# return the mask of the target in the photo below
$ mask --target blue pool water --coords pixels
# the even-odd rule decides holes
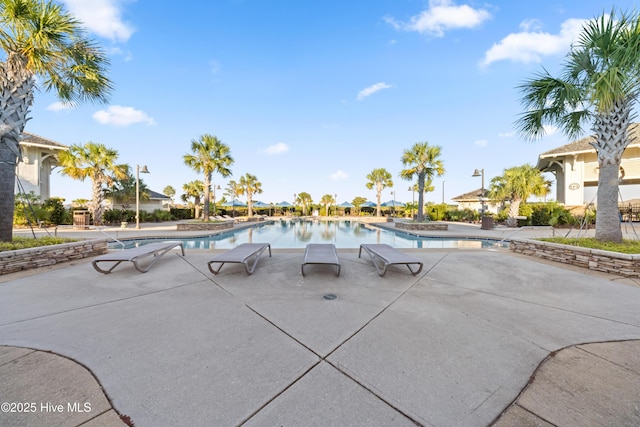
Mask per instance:
[[[246,229],[214,235],[194,238],[173,238],[169,239],[183,241],[185,249],[229,249],[243,243],[270,243],[272,248],[303,248],[310,243],[333,243],[338,248],[357,248],[363,243],[385,243],[398,248],[494,248],[497,242],[490,239],[473,239],[422,237],[403,232],[391,231],[355,221],[332,221],[297,219],[295,220],[280,220],[259,225]],[[147,239],[143,240],[131,240],[124,242],[130,247],[137,246],[156,239]]]

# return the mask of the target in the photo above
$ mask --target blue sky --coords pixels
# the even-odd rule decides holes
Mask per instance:
[[[294,193],[309,192],[316,203],[325,194],[337,195],[339,203],[361,196],[375,201],[375,191],[366,189],[366,175],[376,168],[384,168],[393,174],[394,187],[384,191],[382,198],[412,201],[411,183],[400,178],[402,152],[418,141],[441,146],[446,175],[434,180],[435,191],[426,195],[426,200],[440,202],[451,198],[480,187],[480,179],[471,176],[475,168],[485,169],[485,185],[506,168],[536,162],[539,154],[569,141],[552,127],[541,141],[528,142],[514,132],[514,122],[522,111],[517,86],[545,67],[554,75],[584,21],[611,10],[612,4],[589,0],[554,1],[370,0],[228,0],[176,2],[135,0],[64,0],[66,7],[84,22],[91,36],[108,52],[111,62],[109,76],[116,87],[108,105],[86,104],[74,109],[63,108],[52,93],[38,92],[26,130],[67,145],[99,142],[118,151],[121,163],[147,165],[151,173],[140,176],[151,190],[160,192],[169,184],[181,195],[183,184],[203,177],[183,164],[183,155],[189,153],[191,141],[206,133],[215,135],[231,148],[233,180],[249,172],[262,182],[264,193],[253,198],[267,202],[292,201]],[[52,174],[52,195],[71,200],[90,197],[90,182],[77,182],[56,172]],[[615,3],[625,11],[635,8],[635,0]],[[214,175],[214,184],[224,188],[229,180]]]

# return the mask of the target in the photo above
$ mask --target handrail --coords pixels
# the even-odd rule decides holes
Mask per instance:
[[[100,228],[102,227],[95,227],[97,231],[98,231],[106,236],[112,240],[116,242],[122,246],[122,249],[124,249],[126,245],[121,241],[105,232]]]
[[[555,228],[551,226],[525,226],[517,228],[513,233],[512,233],[496,243],[496,245],[503,243],[505,240],[510,238],[517,233],[524,229],[532,229],[551,228],[552,230],[552,237],[555,237]]]

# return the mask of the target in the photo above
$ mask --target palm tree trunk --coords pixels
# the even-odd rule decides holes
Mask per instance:
[[[418,175],[418,202],[417,219],[416,217],[417,222],[424,222],[424,195],[425,175]]]
[[[506,225],[509,227],[517,227],[517,220],[516,218],[519,214],[519,207],[521,203],[521,199],[513,199],[510,204],[508,217],[506,221]]]
[[[102,225],[103,221],[102,220],[104,208],[103,205],[103,187],[102,182],[98,179],[94,179],[92,182],[92,201],[93,221],[94,225]]]
[[[624,150],[630,141],[627,132],[630,120],[630,110],[628,101],[618,101],[609,113],[598,116],[595,123],[596,141],[593,145],[597,149],[599,166],[599,174],[596,213],[596,227],[595,238],[601,241],[622,242],[622,235],[618,202],[619,192],[619,174],[621,161]]]
[[[10,149],[7,143],[0,142],[0,241],[9,242],[12,240],[13,221],[15,202],[16,163],[17,157],[12,149]]]
[[[204,221],[209,221],[209,216],[210,210],[209,206],[210,198],[211,176],[211,174],[205,173],[204,182],[204,194],[203,213]]]
[[[25,126],[29,110],[33,102],[33,90],[36,83],[30,73],[26,72],[26,60],[18,54],[10,54],[6,61],[0,63],[0,115],[2,119],[0,125],[0,241],[11,242],[12,236],[15,196],[16,169],[17,163],[22,160],[19,147],[20,136]]]
[[[379,217],[381,216],[381,195],[382,189],[380,184],[377,184],[377,207],[376,216]]]

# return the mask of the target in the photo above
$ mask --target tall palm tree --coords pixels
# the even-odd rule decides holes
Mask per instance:
[[[435,176],[441,177],[445,172],[442,160],[440,160],[441,151],[441,147],[437,146],[429,146],[428,142],[415,143],[410,149],[404,150],[402,157],[403,166],[408,167],[400,172],[401,178],[411,181],[414,177],[417,177],[418,190],[418,209],[416,221],[420,222],[424,221],[424,204],[425,182],[430,183]]]
[[[193,204],[194,208],[194,217],[199,219],[201,200],[204,193],[204,184],[201,180],[196,180],[190,182],[183,185],[183,190],[184,192],[181,196],[181,200],[186,203]],[[193,197],[193,202],[190,201]]]
[[[262,185],[257,179],[257,177],[248,173],[244,174],[246,175],[240,177],[239,183],[241,192],[240,191],[240,195],[247,194],[248,216],[253,216],[252,204],[253,205],[253,194],[259,194],[263,192]]]
[[[513,227],[517,226],[517,218],[521,202],[525,201],[532,195],[539,196],[543,196],[549,193],[551,184],[549,181],[545,180],[540,171],[536,168],[528,164],[503,170],[503,175],[495,177],[491,180],[489,196],[492,200],[506,200],[510,201],[509,212],[506,226]]]
[[[303,216],[306,216],[309,208],[312,204],[313,203],[312,198],[310,194],[306,192],[302,192],[297,195],[296,201],[295,199],[294,204],[298,205],[302,205],[303,211]]]
[[[205,221],[209,220],[209,210],[212,174],[217,172],[223,177],[227,177],[232,174],[229,167],[234,161],[230,153],[230,148],[216,137],[208,134],[204,134],[197,140],[191,140],[191,150],[194,154],[187,154],[183,156],[184,163],[196,171],[204,173],[204,207],[203,212]]]
[[[375,187],[377,196],[377,207],[376,216],[379,217],[381,216],[381,195],[384,188],[393,186],[392,175],[386,169],[382,168],[376,168],[371,173],[366,176],[367,180],[366,187],[371,190]]]
[[[553,77],[545,70],[520,86],[522,93],[522,102],[526,110],[516,123],[520,133],[532,140],[544,135],[544,126],[548,124],[559,126],[570,139],[582,135],[584,126],[590,126],[595,135],[595,140],[592,144],[597,151],[599,167],[595,238],[601,241],[621,242],[622,238],[618,204],[619,190],[619,170],[623,152],[631,141],[627,130],[635,115],[633,110],[640,93],[640,16],[636,13],[629,15],[623,13],[617,16],[614,9],[610,15],[606,14],[585,24],[579,36],[568,54],[560,77]]]
[[[108,59],[102,50],[91,40],[86,37],[80,23],[61,6],[51,1],[35,0],[0,0],[0,47],[4,53],[0,62],[0,210],[0,241],[11,241],[16,168],[21,158],[19,144],[33,101],[37,82],[41,82],[40,88],[49,91],[53,90],[62,101],[73,105],[86,101],[105,102],[113,86],[106,76]]]
[[[331,194],[326,194],[322,196],[320,203],[324,205],[325,207],[325,212],[326,216],[329,216],[329,206],[336,203],[335,199]]]
[[[89,207],[92,211],[94,224],[97,225],[102,224],[102,217],[104,209],[103,204],[105,187],[111,185],[115,179],[123,179],[127,177],[128,165],[115,163],[119,154],[116,150],[107,148],[104,144],[89,141],[84,145],[74,145],[70,146],[68,151],[64,151],[59,154],[59,162],[62,168],[59,172],[74,179],[83,181],[88,178],[92,181],[92,200]]]

